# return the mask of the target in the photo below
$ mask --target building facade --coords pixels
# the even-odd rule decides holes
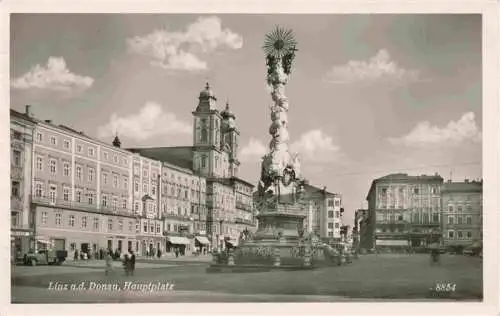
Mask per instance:
[[[204,90],[199,93],[197,108],[193,112],[193,146],[143,148],[129,150],[142,156],[164,162],[164,169],[173,168],[184,175],[173,175],[185,180],[186,184],[179,184],[172,190],[180,190],[181,198],[167,194],[163,201],[167,206],[167,210],[165,226],[167,235],[172,235],[169,240],[185,244],[182,248],[191,251],[195,248],[225,248],[228,243],[236,245],[243,230],[248,229],[254,229],[255,224],[253,211],[252,194],[254,186],[238,177],[240,163],[237,156],[238,145],[240,132],[237,128],[234,115],[227,104],[223,111],[217,110],[217,98],[207,83]],[[174,204],[179,206],[180,210],[173,210]],[[168,214],[169,204],[173,211]],[[200,197],[196,192],[202,189]],[[170,186],[167,179],[165,185]],[[204,245],[208,240],[210,245]],[[183,192],[188,195],[182,197]],[[179,229],[181,224],[181,231],[174,231]],[[193,212],[190,212],[189,203]],[[190,193],[194,193],[194,198]]]
[[[305,185],[304,188],[305,192],[304,199],[305,201],[306,217],[304,221],[304,231],[312,234],[322,239],[332,241],[339,241],[341,236],[340,232],[342,219],[342,210],[341,195],[326,191],[326,189],[320,189],[311,185]]]
[[[410,176],[406,174],[390,174],[390,175],[374,180],[371,185],[367,198],[368,204],[368,213],[363,228],[369,230],[361,233],[368,237],[372,236],[371,241],[364,239],[363,246],[367,249],[376,248],[380,250],[424,247],[430,243],[439,242],[441,238],[441,188],[444,180],[439,175],[429,176],[425,175],[417,176]]]
[[[30,210],[31,181],[32,173],[33,132],[35,123],[30,117],[29,106],[27,106],[27,114],[22,114],[12,110],[10,112],[10,146],[11,160],[10,169],[11,191],[11,226],[11,254],[12,260],[27,252],[30,248],[34,248],[34,222]]]
[[[472,181],[466,180],[463,182],[453,182],[449,181],[443,185],[442,191],[443,231],[444,245],[448,248],[461,248],[482,242],[482,181]]]
[[[133,209],[134,199],[132,192],[132,154],[116,146],[102,143],[68,127],[54,124],[50,121],[37,120],[34,133],[35,137],[33,148],[32,207],[35,217],[37,248],[45,244],[51,244],[59,249],[65,249],[69,251],[90,252],[94,253],[100,249],[109,249],[125,251],[130,247],[133,251],[138,251],[136,235],[141,222],[140,217]]]

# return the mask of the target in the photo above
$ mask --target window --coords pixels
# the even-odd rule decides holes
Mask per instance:
[[[76,147],[77,153],[81,153],[83,150],[83,149],[82,145],[78,144]]]
[[[38,156],[36,158],[36,169],[40,171],[44,170],[43,169],[43,158]]]
[[[87,228],[87,217],[85,216],[82,217],[81,227],[83,228]]]
[[[103,184],[106,185],[108,184],[108,175],[107,173],[103,173],[102,175],[103,179]]]
[[[458,231],[457,233],[458,237],[457,235],[458,239],[463,239],[463,232],[462,231]]]
[[[328,227],[329,229],[333,229],[333,223],[328,223]]]
[[[111,231],[113,228],[113,219],[109,218],[108,221],[108,231]]]
[[[153,196],[156,195],[156,189],[154,183],[151,188],[151,193]]]
[[[128,178],[124,177],[123,180],[123,189],[128,189]]]
[[[57,227],[60,227],[62,223],[62,213],[58,212],[59,213],[56,213],[55,219],[55,223]]]
[[[68,187],[63,187],[63,200],[65,201],[69,201],[70,199],[70,188]]]
[[[48,215],[47,212],[42,212],[41,219],[41,223],[43,224],[47,224]]]
[[[93,222],[93,224],[94,222],[93,227],[96,232],[99,228],[99,219],[98,217],[94,217]]]
[[[134,185],[134,189],[136,193],[139,192],[139,185],[138,181],[135,181]]]
[[[123,199],[122,206],[123,209],[126,209],[127,207],[127,199],[125,199],[127,198]]]
[[[139,211],[139,204],[140,203],[136,202],[134,208],[135,212],[138,213]]]
[[[467,231],[466,233],[467,237],[467,239],[472,239],[472,232],[471,231]]]
[[[80,166],[76,166],[76,178],[79,180],[81,180],[82,176],[82,167]]]
[[[95,155],[95,149],[91,147],[89,147],[88,150],[88,155],[92,157],[96,156]]]
[[[414,188],[413,193],[414,191],[414,194],[418,195],[419,193],[419,188]]]
[[[107,196],[105,195],[103,195],[101,199],[101,203],[103,207],[107,207],[108,205],[107,200]]]
[[[113,158],[114,163],[118,163],[118,156],[114,155]]]
[[[448,208],[448,212],[453,212],[454,210],[454,209],[453,205],[449,205]]]
[[[335,200],[335,207],[339,207],[340,205],[340,200]]]
[[[335,218],[339,218],[340,216],[340,211],[335,211]]]
[[[458,225],[462,224],[462,216],[457,216],[457,224],[460,224]]]
[[[340,226],[340,224],[339,223],[335,223],[335,228],[339,228]]]
[[[130,221],[128,223],[128,230],[131,231],[133,230],[133,223],[134,222]]]
[[[20,195],[20,182],[16,181],[12,181],[11,194],[11,196],[15,197],[19,197]]]
[[[114,188],[118,187],[118,177],[119,176],[115,175],[113,177],[113,187],[116,187]]]
[[[454,224],[454,217],[452,216],[448,216],[448,224]]]
[[[148,186],[145,182],[143,185],[143,193],[146,193],[148,190]]]
[[[118,221],[118,228],[120,232],[123,231],[123,221],[124,220],[120,219]]]
[[[56,160],[52,159],[51,159],[49,163],[50,172],[51,174],[55,174],[56,172],[56,164],[57,164]]]
[[[70,147],[70,141],[68,140],[64,140],[63,145],[65,149],[69,149]]]
[[[148,171],[147,170],[143,170],[143,177],[146,178],[148,177]]]
[[[432,187],[431,191],[433,195],[439,194],[438,193],[438,188],[436,187]]]
[[[471,225],[472,223],[472,217],[471,216],[467,216],[466,219],[466,224]]]
[[[112,207],[115,211],[117,209],[118,203],[118,199],[115,197],[114,196],[112,203]]]
[[[88,192],[88,204],[94,204],[94,194],[90,192],[89,194]]]
[[[55,136],[51,136],[50,139],[50,143],[53,145],[57,145],[57,140]]]
[[[143,232],[147,232],[147,223],[144,223],[143,230]]]
[[[438,223],[439,221],[439,213],[434,213],[433,216],[433,221],[434,223]]]
[[[140,226],[137,222],[136,224],[136,233],[138,234],[140,231]]]
[[[332,211],[328,211],[328,218],[333,218],[334,216],[334,212]]]
[[[77,190],[76,193],[76,202],[81,203],[82,199],[82,192],[79,190]]]
[[[56,200],[56,190],[57,190],[56,186],[51,185],[50,188],[49,195],[50,203],[55,204]]]
[[[201,163],[201,167],[204,168],[206,167],[206,160],[207,160],[206,156],[202,156]]]
[[[457,212],[462,212],[463,208],[460,204],[458,207],[457,205]]]
[[[448,231],[448,238],[450,239],[454,239],[455,235],[454,237],[454,231]]]
[[[18,150],[14,150],[13,153],[13,164],[16,166],[21,166],[21,152]]]
[[[69,163],[65,162],[63,165],[63,175],[65,176],[69,176],[70,174],[70,167]]]
[[[93,182],[94,178],[94,170],[93,168],[89,168],[88,173],[88,180],[89,182]]]
[[[403,216],[402,215],[398,215],[397,220],[399,221],[403,221]]]
[[[37,131],[36,138],[37,142],[41,142],[43,141],[43,137],[42,133],[38,132]]]
[[[70,215],[69,218],[69,225],[70,227],[74,227],[75,223],[75,217],[74,215]]]

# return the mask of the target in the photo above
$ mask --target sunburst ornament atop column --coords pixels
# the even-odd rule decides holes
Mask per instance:
[[[265,39],[263,49],[266,55],[266,59],[268,68],[268,84],[273,86],[273,83],[278,83],[280,79],[287,80],[291,72],[291,67],[295,54],[297,42],[294,37],[293,31],[291,29],[287,29],[277,26],[274,30],[265,35]],[[284,73],[284,78],[278,78],[272,76],[276,71]]]

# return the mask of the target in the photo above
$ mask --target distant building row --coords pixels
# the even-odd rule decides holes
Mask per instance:
[[[392,174],[373,181],[367,197],[368,209],[356,211],[354,230],[359,248],[368,250],[372,249],[409,248],[425,247],[433,243],[438,243],[446,247],[466,246],[482,242],[482,181],[446,182],[439,175],[429,176],[410,176],[406,174]]]
[[[224,111],[217,110],[215,96],[208,85],[199,95],[199,104],[193,113],[194,121],[193,130],[194,146],[138,149],[123,149],[117,136],[112,145],[95,140],[69,127],[34,118],[28,105],[24,114],[11,110],[11,213],[12,249],[15,254],[23,253],[42,244],[50,244],[60,249],[94,252],[102,248],[126,250],[131,249],[142,255],[160,249],[163,253],[178,247],[185,255],[204,248],[225,247],[226,242],[236,243],[242,231],[255,227],[252,196],[253,185],[237,177],[240,163],[237,158],[239,132],[235,124],[235,116],[227,105]]]

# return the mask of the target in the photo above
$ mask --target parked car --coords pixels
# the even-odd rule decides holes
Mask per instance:
[[[48,265],[53,264],[60,265],[66,260],[67,256],[67,251],[65,250],[46,249],[42,249],[37,252],[31,251],[24,255],[24,264],[33,266],[40,265]]]
[[[472,256],[477,256],[482,257],[482,244],[474,244],[472,245],[467,247],[463,250],[463,254],[465,255]]]

